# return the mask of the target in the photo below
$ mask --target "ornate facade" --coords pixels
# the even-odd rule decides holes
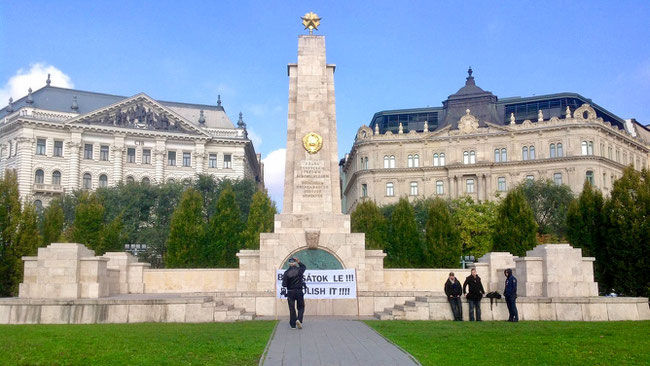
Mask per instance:
[[[358,131],[352,149],[341,162],[343,211],[351,212],[357,203],[365,199],[375,200],[380,205],[394,203],[403,195],[412,199],[434,197],[455,198],[466,194],[477,200],[492,200],[525,179],[548,178],[559,184],[568,184],[575,193],[580,192],[586,178],[607,194],[626,166],[631,165],[639,170],[649,167],[650,147],[650,129],[633,119],[623,120],[578,94],[566,93],[524,98],[517,97],[500,99],[476,85],[470,68],[465,86],[445,100],[442,107],[377,112],[369,126],[363,125]]]
[[[263,187],[263,165],[249,138],[241,115],[236,127],[228,118],[219,98],[217,106],[158,101],[142,93],[129,97],[102,94],[50,86],[49,79],[46,86],[14,102],[10,100],[9,105],[0,110],[0,173],[13,168],[17,173],[21,198],[30,200],[37,205],[47,204],[53,196],[77,189],[92,189],[114,185],[121,181],[128,182],[158,183],[193,179],[198,174],[209,174],[219,178],[241,179],[250,177]]]

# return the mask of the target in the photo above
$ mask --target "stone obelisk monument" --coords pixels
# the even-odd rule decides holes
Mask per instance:
[[[244,250],[239,253],[240,263],[238,290],[275,293],[275,272],[286,264],[289,257],[296,256],[307,265],[308,269],[355,269],[357,274],[357,287],[360,292],[372,289],[383,282],[383,251],[366,250],[364,233],[350,233],[350,217],[341,213],[341,203],[338,165],[334,84],[335,66],[326,62],[325,36],[312,35],[312,30],[317,29],[320,19],[315,13],[307,13],[303,19],[303,24],[310,34],[298,36],[298,63],[288,65],[289,85],[289,95],[286,160],[283,212],[275,216],[274,233],[260,233],[260,251]],[[357,299],[308,300],[308,313],[323,315],[355,315],[358,307]],[[287,312],[286,306],[278,299],[275,304],[276,314]]]

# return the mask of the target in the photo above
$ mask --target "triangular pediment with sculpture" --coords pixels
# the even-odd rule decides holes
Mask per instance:
[[[144,93],[141,93],[108,106],[77,117],[65,123],[69,125],[86,126],[91,125],[134,129],[200,135],[206,135],[206,133],[199,128],[176,113],[162,105]]]

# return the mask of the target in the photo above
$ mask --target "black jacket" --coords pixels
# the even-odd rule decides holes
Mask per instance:
[[[294,290],[298,289],[302,290],[303,286],[303,275],[306,269],[306,267],[303,263],[299,263],[299,267],[290,266],[284,273],[283,277],[282,286],[290,290]]]
[[[457,279],[452,285],[452,282],[448,279],[446,283],[444,288],[445,290],[445,294],[446,294],[448,298],[453,297],[459,297],[462,293],[462,287],[459,281]]]
[[[481,280],[479,276],[474,277],[470,274],[466,279],[463,285],[463,294],[467,293],[467,298],[470,300],[476,301],[480,300],[485,293]],[[467,291],[467,287],[469,287],[469,291]]]

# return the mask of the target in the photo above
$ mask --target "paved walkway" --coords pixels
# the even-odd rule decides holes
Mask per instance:
[[[356,365],[391,366],[398,365],[402,366],[419,365],[408,354],[386,340],[363,322],[352,320],[320,319],[306,318],[302,330],[290,330],[287,320],[280,321],[266,352],[266,356],[263,363],[264,366],[288,366],[292,365],[303,366]]]

